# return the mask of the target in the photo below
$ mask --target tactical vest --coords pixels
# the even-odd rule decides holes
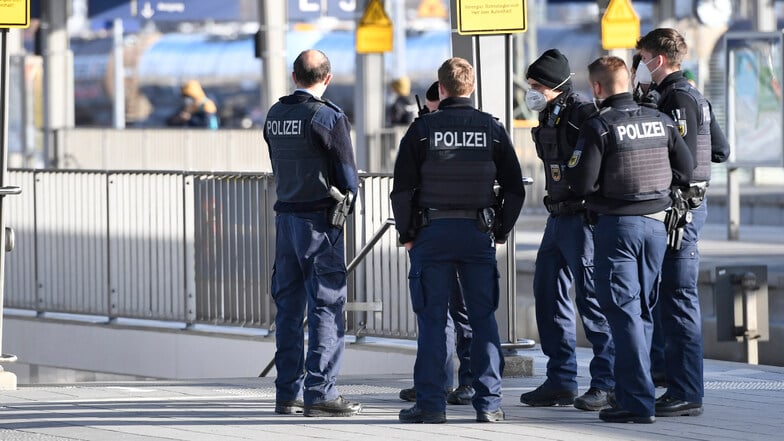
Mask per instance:
[[[672,179],[668,148],[669,143],[665,119],[656,110],[639,108],[632,111],[621,111],[610,108],[602,109],[599,117],[606,126],[608,147],[605,152],[601,188],[602,195],[607,198],[628,201],[641,201],[657,199],[668,195]]]
[[[312,118],[325,103],[312,98],[303,103],[293,105],[277,103],[269,110],[264,129],[270,145],[270,154],[276,181],[277,200],[287,203],[310,202],[330,197],[328,192],[330,183],[330,163],[323,148],[313,146],[310,134]]]
[[[421,166],[421,186],[419,192],[419,206],[425,208],[448,209],[476,209],[494,206],[496,202],[493,186],[496,175],[496,168],[493,158],[493,141],[491,128],[495,121],[491,115],[471,109],[450,111],[440,111],[421,119],[427,133],[425,159]]]
[[[672,93],[677,91],[685,93],[695,100],[698,111],[697,119],[698,125],[697,129],[696,164],[692,177],[692,182],[699,181],[709,181],[711,176],[711,156],[712,148],[710,128],[711,120],[710,106],[708,102],[698,90],[685,81],[678,81],[671,85],[663,92],[660,103],[665,103]],[[685,126],[685,115],[681,115],[682,122],[678,120],[677,115],[669,115],[675,120],[676,126],[678,126],[682,136],[686,134],[682,131],[692,129]]]
[[[538,126],[532,129],[533,138],[538,156],[543,162],[546,179],[545,188],[552,201],[557,202],[575,198],[563,176],[563,172],[572,154],[574,146],[569,144],[567,134],[569,117],[571,112],[577,104],[574,93],[563,99],[558,99],[546,114],[543,113]]]

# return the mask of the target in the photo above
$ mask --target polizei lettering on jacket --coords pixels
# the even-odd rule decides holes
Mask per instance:
[[[301,136],[302,134],[303,120],[268,120],[266,127],[268,134],[272,136]]]
[[[435,130],[430,133],[430,146],[431,150],[445,150],[465,148],[473,148],[484,149],[488,148],[488,134],[484,131],[456,130],[450,130]]]
[[[623,142],[627,138],[630,140],[661,137],[666,137],[664,125],[661,121],[649,121],[647,122],[640,122],[623,125],[617,125],[616,130],[619,142]]]

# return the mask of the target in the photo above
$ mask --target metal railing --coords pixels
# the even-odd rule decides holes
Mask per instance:
[[[25,189],[23,194],[8,201],[8,224],[16,231],[16,246],[6,265],[5,306],[9,308],[103,316],[110,320],[122,317],[181,322],[268,328],[275,322],[269,283],[274,253],[274,181],[270,174],[223,174],[180,172],[140,172],[11,170],[7,179]],[[348,331],[365,335],[416,338],[416,322],[407,293],[408,260],[404,248],[398,246],[395,231],[389,231],[391,212],[388,196],[392,180],[389,175],[363,174],[356,210],[347,225],[347,259],[350,263]]]

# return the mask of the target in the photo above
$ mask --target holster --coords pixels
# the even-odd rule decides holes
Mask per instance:
[[[490,207],[478,210],[477,220],[479,229],[483,232],[490,232],[494,227],[496,223],[496,214],[494,209]]]
[[[690,208],[693,209],[700,207],[704,200],[707,189],[707,186],[697,185],[692,185],[688,190],[684,191],[683,196],[686,200]]]
[[[687,224],[691,222],[692,218],[692,214],[690,210],[690,204],[688,200],[680,189],[675,189],[672,193],[672,206],[667,211],[667,215],[664,222],[667,231],[668,247],[674,250],[680,250],[684,233],[684,229]]]

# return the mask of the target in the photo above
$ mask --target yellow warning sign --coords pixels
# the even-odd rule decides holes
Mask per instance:
[[[30,26],[30,0],[0,0],[0,28],[26,28]]]
[[[605,50],[616,49],[625,49],[634,48],[640,36],[640,23],[639,18],[634,9],[630,0],[611,0],[601,20],[602,40],[602,46]]]
[[[380,0],[370,0],[365,10],[357,28],[356,36],[356,53],[381,53],[391,51],[393,46],[393,28],[392,23],[386,13]]]
[[[527,23],[526,18],[526,0],[457,0],[457,30],[460,35],[505,34],[525,32]]]
[[[417,10],[418,16],[424,18],[447,18],[448,12],[442,1],[443,0],[422,0]]]

